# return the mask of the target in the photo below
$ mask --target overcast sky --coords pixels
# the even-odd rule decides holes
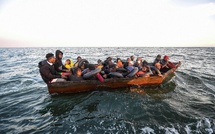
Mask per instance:
[[[0,0],[0,47],[80,47],[84,46],[107,47],[175,47],[187,47],[210,46],[215,47],[215,0],[133,0]]]

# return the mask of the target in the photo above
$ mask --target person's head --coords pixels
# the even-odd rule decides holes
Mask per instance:
[[[73,69],[74,75],[81,76],[82,74],[81,68],[75,67]]]
[[[134,60],[135,57],[133,55],[130,57],[131,61],[135,61]]]
[[[112,57],[108,57],[107,60],[110,61],[112,60]]]
[[[161,54],[157,55],[156,59],[159,60],[161,60],[161,55],[159,55]]]
[[[130,58],[127,58],[127,59],[128,64],[131,60]]]
[[[68,58],[65,62],[65,64],[69,65],[70,64],[71,64],[70,58],[69,60]]]
[[[120,57],[119,59],[118,57],[116,61],[117,63],[121,61]]]
[[[79,55],[77,58],[77,61],[80,61],[82,59]]]
[[[98,65],[102,65],[102,61],[100,59],[98,60],[97,61]]]
[[[170,60],[169,59],[169,58],[166,54],[163,59],[166,61]]]
[[[48,53],[47,55],[46,53],[46,58],[48,62],[53,63],[54,63],[56,59],[55,60],[54,54],[50,53]]]
[[[57,55],[55,55],[58,60],[61,60],[63,57],[63,52],[59,50],[58,51],[57,49],[55,54]]]
[[[161,64],[160,63],[156,63],[155,66],[159,71],[161,68]]]

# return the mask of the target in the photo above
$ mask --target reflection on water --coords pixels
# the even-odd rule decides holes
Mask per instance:
[[[135,87],[136,86],[131,87],[130,90],[131,92],[135,92],[143,95],[147,95],[145,94],[152,96],[155,94],[156,95],[165,94],[170,92],[174,90],[176,86],[176,85],[173,81],[169,81],[169,82],[163,84],[159,86],[153,86],[143,87],[139,86]]]

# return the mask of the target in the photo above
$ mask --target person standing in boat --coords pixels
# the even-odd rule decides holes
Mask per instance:
[[[56,60],[54,56],[55,55],[51,53],[47,53],[49,54],[46,54],[46,60],[39,62],[39,64],[38,65],[40,74],[44,82],[47,84],[55,82],[62,82],[67,80],[63,79],[67,77],[66,76],[64,73],[60,73],[56,71],[53,64],[54,64]]]
[[[54,64],[55,70],[59,72],[69,72],[69,70],[63,65],[62,60],[63,56],[63,52],[59,50],[56,50],[55,57],[56,55],[56,62]]]

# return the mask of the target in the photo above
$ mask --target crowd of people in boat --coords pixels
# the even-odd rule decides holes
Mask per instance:
[[[152,64],[149,64],[146,60],[142,60],[142,59],[143,58],[139,57],[135,60],[134,56],[129,57],[126,61],[124,61],[119,58],[118,57],[114,63],[112,57],[108,57],[107,59],[103,61],[99,59],[97,62],[97,64],[93,64],[89,63],[86,59],[82,59],[82,57],[78,56],[76,61],[74,64],[71,59],[67,59],[64,64],[62,60],[63,56],[63,52],[59,50],[56,50],[55,55],[51,53],[46,54],[46,60],[41,61],[38,65],[40,73],[41,76],[45,83],[61,82],[66,81],[70,81],[93,80],[98,80],[103,83],[105,79],[112,78],[122,78],[145,77],[149,77],[153,75],[157,75],[163,78],[163,74],[169,70],[178,66],[169,61],[169,58],[166,54],[162,59],[162,55],[157,55],[157,56]]]

